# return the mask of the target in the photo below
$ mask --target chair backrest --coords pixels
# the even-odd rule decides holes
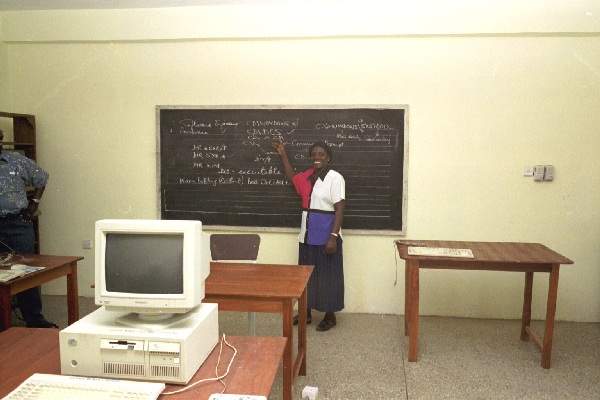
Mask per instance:
[[[257,234],[212,234],[210,237],[210,245],[211,257],[213,261],[256,261],[258,254],[260,242],[260,236]]]

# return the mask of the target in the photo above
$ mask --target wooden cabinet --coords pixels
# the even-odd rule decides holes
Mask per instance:
[[[34,115],[3,112],[0,111],[0,118],[12,119],[13,131],[12,140],[10,140],[11,135],[10,132],[5,131],[5,140],[4,145],[7,150],[17,151],[31,159],[36,161],[36,130],[35,117]],[[39,237],[39,227],[37,216],[34,220],[35,240],[35,249],[36,253],[39,253],[40,246]]]

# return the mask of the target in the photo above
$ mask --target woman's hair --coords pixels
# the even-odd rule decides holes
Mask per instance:
[[[332,152],[330,148],[325,142],[321,141],[317,141],[312,144],[309,150],[309,157],[311,156],[312,152],[315,147],[319,147],[325,150],[326,153],[330,160],[331,162],[333,158],[333,156]]]

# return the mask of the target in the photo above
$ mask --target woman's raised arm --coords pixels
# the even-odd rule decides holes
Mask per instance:
[[[286,176],[291,183],[293,179],[295,172],[289,160],[284,144],[281,142],[273,142],[273,147],[279,155],[281,159],[283,166],[284,171]]]

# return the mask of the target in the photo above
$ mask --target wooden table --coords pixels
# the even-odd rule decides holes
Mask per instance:
[[[59,331],[55,329],[25,328],[14,327],[0,333],[0,399],[6,395],[34,373],[60,374],[59,350],[58,337]],[[287,341],[284,337],[227,337],[228,342],[239,350],[226,381],[227,387],[225,393],[250,394],[269,396]],[[174,395],[160,397],[160,399],[182,400],[187,399],[207,399],[211,393],[222,391],[222,385],[218,382],[204,383],[186,392]],[[219,347],[218,344],[194,376],[190,382],[214,376]],[[225,345],[219,371],[223,372],[233,352]],[[165,391],[181,389],[180,385],[167,385]]]
[[[47,255],[28,254],[21,256],[17,256],[16,262],[23,264],[44,267],[44,269],[15,279],[7,283],[0,283],[0,331],[11,327],[11,297],[23,291],[40,285],[66,275],[67,279],[67,291],[68,323],[71,324],[79,319],[78,293],[77,280],[77,262],[83,259],[83,257],[71,256],[57,256]]]
[[[292,386],[295,375],[306,375],[306,313],[307,301],[306,288],[313,266],[265,264],[245,263],[234,263],[212,262],[210,274],[206,281],[204,302],[215,302],[219,304],[219,311],[238,311],[282,313],[283,336],[288,339],[283,358],[283,400],[292,400]],[[298,299],[299,318],[298,331],[298,348],[296,360],[292,363],[293,351],[293,304]]]
[[[475,270],[486,270],[520,272],[525,272],[525,282],[522,318],[521,340],[526,341],[530,338],[540,348],[542,355],[541,362],[542,368],[550,368],[553,333],[557,296],[559,269],[561,264],[573,264],[571,260],[538,243],[469,242],[445,241],[401,240],[396,242],[400,257],[406,261],[405,276],[405,335],[409,335],[409,346],[408,361],[417,362],[419,319],[419,272],[420,268]],[[534,272],[549,272],[549,282],[545,328],[543,339],[539,338],[532,330],[530,326],[533,276]],[[408,246],[417,246],[471,249],[475,258],[460,258],[408,255]]]

